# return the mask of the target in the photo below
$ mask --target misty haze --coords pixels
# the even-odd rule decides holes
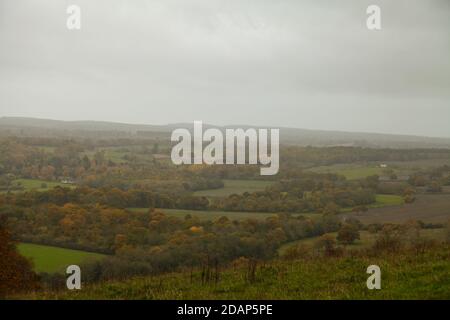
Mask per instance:
[[[32,117],[62,120],[94,120],[159,125],[199,120],[216,125],[250,125],[344,131],[390,133],[442,137],[450,137],[450,73],[449,2],[444,0],[422,1],[377,1],[381,8],[382,30],[368,31],[366,24],[368,1],[341,1],[337,4],[313,1],[221,1],[106,1],[75,0],[81,9],[81,29],[72,31],[66,29],[66,3],[47,0],[37,1],[2,0],[0,4],[0,116]]]

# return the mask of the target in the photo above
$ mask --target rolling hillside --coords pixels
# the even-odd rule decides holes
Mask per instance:
[[[250,275],[246,263],[219,271],[218,280],[205,283],[200,272],[173,273],[160,276],[139,278],[123,281],[111,281],[87,286],[82,290],[74,292],[62,291],[58,293],[37,293],[30,298],[43,299],[193,299],[344,299],[450,299],[450,252],[448,246],[434,248],[422,254],[412,251],[395,254],[387,254],[375,257],[363,255],[359,256],[335,258],[321,258],[309,260],[285,261],[278,260],[262,265],[257,265],[255,273]],[[382,270],[381,290],[368,290],[366,286],[368,276],[366,272],[367,266],[377,264]]]
[[[193,123],[180,123],[164,125],[130,124],[99,121],[65,121],[17,117],[0,117],[0,134],[11,134],[28,136],[37,134],[44,135],[56,135],[69,137],[86,136],[96,132],[98,138],[107,134],[122,137],[158,137],[164,139],[169,139],[170,132],[175,128],[191,128]],[[282,143],[303,146],[309,145],[314,146],[356,146],[380,148],[384,147],[415,148],[450,148],[450,138],[442,138],[387,134],[337,131],[313,130],[294,128],[280,128],[280,138]],[[230,125],[226,128],[249,128],[254,126],[242,125]],[[204,124],[204,128],[213,127],[209,124]]]

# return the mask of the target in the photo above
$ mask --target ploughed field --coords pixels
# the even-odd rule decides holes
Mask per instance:
[[[355,217],[363,223],[385,223],[390,222],[395,223],[399,223],[414,219],[415,220],[421,220],[425,222],[442,222],[444,223],[450,220],[450,194],[444,193],[440,194],[420,194],[416,195],[416,200],[412,203],[393,206],[389,206],[377,208],[373,208],[364,213],[349,213],[346,215]]]

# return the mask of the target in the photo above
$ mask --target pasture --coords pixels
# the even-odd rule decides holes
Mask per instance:
[[[402,161],[384,161],[382,162],[388,166],[386,168],[382,168],[378,162],[368,163],[361,163],[357,164],[355,163],[337,164],[325,166],[316,166],[306,170],[318,173],[332,173],[342,175],[351,180],[360,179],[374,175],[384,176],[386,170],[391,170],[399,176],[405,175],[409,175],[418,170],[423,169],[428,169],[446,165],[450,165],[450,159],[424,159],[426,160]]]
[[[426,159],[410,161],[389,161],[385,162],[389,167],[395,170],[401,170],[405,173],[411,173],[418,170],[425,169],[447,165],[450,165],[450,159],[444,159]]]
[[[15,186],[23,188],[23,191],[35,190],[38,191],[46,191],[53,188],[58,186],[63,187],[70,188],[74,186],[70,184],[64,184],[59,182],[53,181],[48,181],[36,179],[17,179],[12,182],[14,187]]]
[[[224,188],[203,190],[194,192],[194,196],[219,197],[226,197],[233,194],[241,194],[245,192],[249,192],[249,193],[253,192],[262,191],[273,183],[272,181],[254,180],[224,180]]]
[[[77,265],[88,259],[100,259],[106,256],[101,254],[83,251],[50,246],[25,243],[20,243],[18,246],[19,253],[33,261],[35,272],[58,273],[64,272],[66,267],[73,264]]]
[[[376,201],[375,203],[368,206],[370,208],[375,208],[391,206],[397,206],[401,205],[405,202],[404,201],[402,197],[397,195],[393,195],[377,194],[376,197]]]
[[[307,170],[317,173],[332,173],[345,176],[346,179],[352,180],[359,179],[374,175],[382,175],[385,169],[378,166],[374,164],[372,165],[343,164],[338,164],[334,165],[326,166],[321,166],[310,168]]]
[[[105,160],[118,164],[123,164],[127,163],[131,161],[131,158],[135,162],[144,163],[148,163],[153,162],[155,158],[160,161],[165,161],[170,160],[170,156],[163,153],[154,154],[150,152],[153,147],[152,145],[145,147],[139,146],[126,145],[122,146],[110,147],[105,147],[97,148],[93,150],[83,152],[82,156],[86,155],[90,159],[94,158],[95,154],[99,152],[103,154]],[[159,152],[169,151],[161,147]]]

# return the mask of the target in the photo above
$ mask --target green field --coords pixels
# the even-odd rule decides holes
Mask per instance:
[[[374,175],[383,175],[383,171],[385,169],[375,165],[365,166],[361,165],[345,164],[335,164],[337,165],[323,166],[314,167],[307,170],[318,173],[332,173],[341,175],[345,176],[349,180],[359,179]]]
[[[194,196],[219,197],[226,197],[232,194],[241,194],[245,192],[249,192],[249,193],[253,192],[262,191],[273,183],[272,181],[252,180],[224,180],[224,187],[219,189],[211,189],[194,192]]]
[[[180,218],[184,218],[188,214],[198,217],[202,220],[214,220],[223,216],[225,216],[232,220],[242,220],[251,218],[256,219],[265,219],[268,217],[276,215],[276,213],[258,212],[242,212],[220,211],[207,211],[195,210],[173,209],[160,209],[166,214]],[[377,195],[375,203],[367,207],[372,208],[378,208],[403,204],[403,200],[402,197],[394,195]],[[300,215],[309,218],[316,219],[322,216],[316,213],[294,213],[294,215]],[[149,208],[127,208],[127,210],[134,212],[147,212]],[[350,212],[353,208],[346,208],[342,210],[343,213]]]
[[[53,146],[39,146],[38,149],[44,152],[49,153],[54,153],[57,148]]]
[[[58,182],[52,181],[48,181],[36,179],[17,179],[12,182],[14,186],[20,186],[24,188],[24,191],[33,190],[41,191],[45,191],[53,188],[58,186],[70,188],[75,186],[69,184],[65,184]]]
[[[403,205],[404,203],[403,197],[396,195],[391,195],[377,194],[375,203],[366,206],[367,208],[372,209],[388,207],[397,206]],[[343,213],[351,212],[354,208],[344,208],[340,211]]]
[[[24,256],[31,259],[34,264],[34,268],[36,272],[43,272],[52,273],[63,272],[66,267],[73,264],[79,264],[87,259],[100,259],[105,256],[101,254],[69,249],[50,246],[25,243],[19,243],[18,248],[19,252]]]
[[[309,171],[320,173],[332,173],[342,175],[351,180],[364,178],[368,176],[375,175],[383,176],[385,170],[393,170],[398,175],[408,175],[420,169],[427,169],[440,166],[450,165],[450,159],[427,159],[425,160],[403,161],[386,161],[382,163],[387,164],[387,168],[381,168],[378,163],[362,164],[337,164],[326,166],[319,166],[306,169]]]
[[[450,165],[450,159],[422,159],[424,160],[404,161],[386,161],[385,163],[391,168],[395,170],[401,170],[403,174],[409,174],[421,169],[428,169],[432,168],[446,165]]]
[[[108,282],[85,286],[82,290],[54,292],[41,292],[23,298],[32,299],[182,299],[290,299],[419,299],[450,299],[450,259],[444,259],[450,255],[450,246],[444,245],[430,249],[425,252],[406,251],[395,254],[382,254],[376,257],[363,255],[359,256],[346,256],[338,258],[328,258],[304,259],[293,261],[274,261],[257,265],[253,280],[249,281],[247,277],[248,269],[246,264],[233,268],[221,269],[218,283],[202,284],[201,271],[168,274],[159,276],[137,278],[125,281]],[[378,265],[382,270],[381,290],[368,290],[366,283],[368,276],[367,267],[374,264]]]
[[[396,206],[404,204],[404,202],[403,197],[396,195],[391,195],[377,194],[376,197],[376,201],[374,204],[367,206],[370,208],[376,208],[390,206]]]

